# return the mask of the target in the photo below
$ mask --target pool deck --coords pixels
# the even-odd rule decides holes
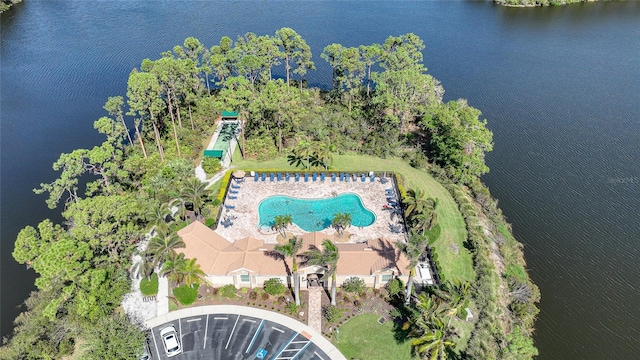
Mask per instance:
[[[281,195],[304,199],[314,199],[331,197],[335,194],[352,193],[359,195],[365,207],[376,215],[376,219],[372,225],[363,228],[353,226],[345,230],[352,235],[346,243],[356,243],[374,239],[383,238],[393,241],[406,241],[404,232],[392,233],[389,225],[396,225],[401,221],[401,217],[391,215],[392,211],[383,209],[387,202],[386,189],[393,189],[393,181],[383,184],[377,176],[372,183],[368,176],[363,183],[359,177],[357,181],[341,182],[337,179],[334,183],[328,175],[323,182],[319,178],[314,182],[310,176],[307,183],[302,176],[297,183],[293,176],[288,182],[284,180],[279,181],[270,181],[269,175],[264,182],[260,179],[256,182],[253,177],[246,177],[244,182],[240,186],[237,194],[228,194],[224,205],[233,205],[233,209],[224,209],[219,221],[222,222],[228,215],[233,217],[233,225],[226,227],[219,223],[215,231],[232,242],[243,238],[250,237],[269,243],[276,243],[277,231],[259,229],[258,204],[268,196]],[[293,224],[286,231],[295,235],[303,235],[305,231]],[[329,238],[333,239],[336,231],[332,228],[326,228],[320,232],[327,234]],[[230,200],[229,195],[237,196]],[[237,183],[232,180],[233,185]]]

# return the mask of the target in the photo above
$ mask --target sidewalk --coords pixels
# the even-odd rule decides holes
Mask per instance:
[[[277,313],[265,310],[249,307],[234,305],[209,305],[189,308],[171,312],[146,321],[147,327],[152,328],[181,318],[201,315],[206,314],[235,314],[254,317],[278,323],[302,334],[304,331],[308,336],[306,337],[310,340],[323,351],[333,360],[347,360],[333,344],[314,329],[302,323],[287,316]]]
[[[308,287],[309,297],[308,323],[310,327],[319,333],[322,333],[322,294],[324,290],[320,287]]]
[[[156,303],[157,303],[157,316],[161,316],[166,314],[169,312],[168,299],[168,279],[163,276],[158,276],[158,291]]]

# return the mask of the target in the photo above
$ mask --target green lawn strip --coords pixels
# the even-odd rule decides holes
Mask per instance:
[[[149,280],[148,278],[143,278],[140,283],[140,287],[141,293],[145,296],[149,296],[156,295],[158,292],[158,275],[154,272]]]
[[[198,291],[198,286],[196,285],[194,286],[182,285],[173,289],[173,294],[178,301],[183,305],[187,306],[192,304],[197,299]]]
[[[395,171],[403,176],[406,189],[421,188],[425,191],[428,197],[439,198],[439,203],[437,211],[441,232],[440,236],[433,245],[434,252],[438,254],[438,260],[447,278],[456,277],[464,281],[471,281],[475,278],[471,253],[462,245],[467,237],[467,233],[465,223],[455,201],[447,190],[431,176],[424,171],[413,168],[403,160],[398,158],[381,159],[376,157],[360,155],[335,155],[333,164],[330,170],[335,171],[363,172],[374,171]],[[243,170],[268,171],[284,171],[303,170],[302,168],[289,165],[286,158],[282,157],[274,160],[260,162],[252,160],[242,160],[234,162],[234,165]],[[314,171],[321,172],[322,170],[315,169]]]
[[[338,338],[334,337],[332,342],[343,354],[348,359],[386,360],[391,359],[397,360],[412,359],[410,340],[400,342],[395,339],[394,328],[393,323],[389,321],[383,324],[378,323],[379,315],[373,314],[362,314],[353,318],[340,327]]]

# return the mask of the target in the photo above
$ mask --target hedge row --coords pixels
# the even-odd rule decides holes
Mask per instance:
[[[477,214],[477,210],[465,189],[451,180],[445,171],[433,165],[430,169],[432,174],[453,196],[466,223],[468,234],[467,246],[471,249],[474,259],[474,268],[476,275],[476,279],[472,288],[472,296],[475,300],[478,312],[476,326],[471,335],[466,352],[474,358],[489,359],[499,358],[501,351],[501,346],[506,341],[500,318],[502,312],[498,305],[498,291],[499,279],[494,264],[490,258],[490,246],[484,236],[484,232]]]
[[[526,265],[522,251],[522,246],[511,234],[511,229],[498,206],[497,200],[491,198],[489,190],[478,178],[472,181],[467,189],[451,181],[445,170],[432,166],[429,170],[450,192],[458,204],[468,229],[468,244],[474,256],[474,267],[477,277],[473,291],[473,296],[476,300],[476,306],[479,310],[478,319],[468,345],[467,353],[473,357],[489,359],[498,358],[528,359],[538,354],[531,339],[535,319],[539,311],[535,305],[540,299],[539,289],[530,280],[525,270]],[[517,299],[511,296],[508,310],[499,308],[498,296],[499,276],[501,276],[509,287],[509,292],[519,287],[525,295]],[[506,269],[503,274],[498,274],[491,258],[491,247],[493,242],[497,243]],[[492,232],[486,235],[479,219],[479,212],[491,221],[486,224]],[[508,322],[509,330],[502,328],[501,316],[504,311]],[[519,346],[516,353],[512,344],[524,341],[528,346]]]

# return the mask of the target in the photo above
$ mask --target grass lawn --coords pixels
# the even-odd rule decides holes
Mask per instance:
[[[471,253],[462,245],[467,237],[467,233],[465,223],[456,203],[447,190],[431,176],[425,172],[414,168],[401,159],[397,158],[380,159],[376,157],[360,155],[336,155],[330,170],[335,171],[365,172],[372,171],[393,171],[402,175],[406,189],[420,188],[424,190],[428,197],[438,198],[440,202],[437,210],[441,234],[432,246],[434,250],[438,255],[438,260],[447,278],[456,277],[464,281],[472,281],[474,277],[472,258]],[[242,160],[234,155],[233,165],[243,170],[270,171],[280,171],[303,170],[288,164],[284,157],[269,161],[261,162],[250,160]]]
[[[382,325],[378,323],[379,315],[373,314],[363,314],[355,317],[344,324],[340,329],[339,335],[337,340],[334,338],[332,342],[342,353],[347,359],[387,360],[392,359],[397,360],[412,359],[410,340],[400,343],[394,339],[393,323],[387,322]]]
[[[140,283],[140,287],[141,293],[145,296],[149,296],[156,295],[158,292],[158,275],[155,273],[153,273],[150,279],[146,278],[146,277],[142,279]]]

